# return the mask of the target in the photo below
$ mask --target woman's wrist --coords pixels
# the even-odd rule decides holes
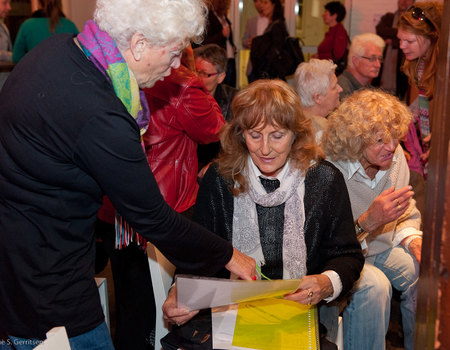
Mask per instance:
[[[405,238],[403,246],[404,246],[405,250],[410,251],[409,248],[409,247],[413,240],[415,240],[417,238],[422,238],[422,236],[418,235],[412,235]]]

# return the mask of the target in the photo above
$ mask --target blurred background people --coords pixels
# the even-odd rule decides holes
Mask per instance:
[[[262,0],[263,4],[263,15],[269,19],[269,24],[262,35],[253,38],[251,48],[250,57],[252,65],[252,79],[271,78],[277,78],[285,80],[286,65],[283,61],[279,59],[280,53],[289,34],[287,31],[284,15],[284,10],[280,0]]]
[[[349,350],[372,349],[385,349],[385,335],[388,329],[390,310],[391,285],[401,293],[401,311],[406,350],[413,350],[419,265],[421,260],[422,234],[420,230],[421,216],[415,205],[412,188],[409,184],[409,171],[406,160],[399,142],[405,135],[412,117],[408,107],[399,101],[397,97],[380,91],[362,90],[355,93],[346,99],[328,118],[329,125],[322,138],[322,147],[328,159],[342,172],[349,193],[355,228],[366,258],[360,279],[356,282],[343,315],[344,329],[344,349]],[[370,323],[366,316],[370,314]]]
[[[339,94],[342,90],[338,83],[338,80],[335,74],[336,65],[330,60],[311,59],[309,62],[300,64],[297,69],[294,76],[294,85],[301,102],[305,116],[311,119],[312,123],[312,127],[316,134],[317,141],[320,141],[323,132],[327,127],[327,117],[332,111],[338,107],[340,103],[339,98]]]
[[[394,13],[388,13],[382,17],[376,28],[376,34],[383,38],[385,41],[386,46],[384,52],[384,56],[385,60],[381,68],[381,72],[378,78],[374,80],[373,85],[381,87],[385,91],[391,92],[398,96],[400,99],[405,100],[406,94],[408,90],[408,78],[403,72],[401,68],[404,58],[404,56],[401,50],[399,50],[399,40],[397,37],[397,24],[399,19],[403,14],[414,2],[414,0],[398,0],[398,10]]]
[[[21,25],[14,44],[13,57],[14,62],[19,62],[27,52],[31,50],[41,42],[52,35],[62,33],[67,33],[78,34],[78,30],[73,22],[68,19],[66,19],[62,11],[62,5],[61,0],[39,0],[40,13],[44,17],[36,17],[28,19]]]
[[[304,304],[317,304],[323,300],[330,301],[344,296],[358,278],[364,262],[354,230],[349,199],[342,174],[328,162],[323,160],[308,119],[304,116],[299,98],[288,84],[280,80],[267,80],[261,79],[249,85],[237,94],[233,102],[234,119],[225,126],[221,135],[223,150],[217,161],[210,166],[201,184],[194,213],[194,220],[232,243],[234,247],[254,257],[263,275],[273,279],[302,278],[302,282],[296,292],[283,297]],[[172,323],[185,324],[193,315],[186,316],[183,309],[176,309],[176,288],[172,288],[162,310]],[[229,278],[230,274],[222,270],[217,276]],[[187,322],[184,329],[191,327]]]
[[[0,269],[0,335],[6,335],[16,350],[30,350],[52,327],[65,325],[72,349],[114,350],[104,317],[94,276],[95,245],[94,226],[103,196],[107,195],[123,219],[144,238],[149,240],[176,265],[194,274],[214,274],[225,266],[248,281],[255,275],[255,261],[234,249],[231,244],[178,214],[163,200],[141,144],[141,135],[147,130],[150,115],[145,96],[139,89],[150,88],[180,66],[181,54],[191,40],[198,41],[204,31],[206,8],[200,0],[127,0],[97,0],[94,20],[87,21],[82,33],[75,37],[71,34],[53,35],[27,54],[13,70],[0,94],[0,208],[0,255],[6,268]]]
[[[349,40],[348,34],[341,22],[344,20],[346,14],[346,10],[343,4],[339,1],[333,1],[325,4],[325,10],[322,16],[325,25],[329,26],[329,29],[325,36],[324,40],[318,45],[317,53],[311,56],[313,58],[326,59],[330,59],[335,62],[339,62],[343,59],[346,52]],[[339,68],[338,75],[342,73],[343,69],[345,69],[345,61],[344,66],[338,65]]]
[[[439,47],[440,31],[443,7],[439,2],[420,2],[415,4],[402,15],[398,23],[398,37],[400,41],[400,47],[405,55],[405,59],[402,69],[408,77],[410,84],[417,87],[420,95],[411,107],[414,112],[417,128],[411,123],[407,139],[415,140],[418,129],[419,137],[418,142],[412,141],[408,148],[412,158],[409,163],[411,169],[423,174],[426,179],[428,157],[431,138],[431,131],[432,117],[431,113],[435,86]]]
[[[209,9],[208,16],[207,25],[204,38],[202,45],[211,44],[216,44],[226,50],[227,58],[227,69],[224,80],[224,83],[232,87],[236,87],[236,81],[237,77],[235,55],[236,57],[237,50],[233,42],[232,24],[231,23],[227,16],[231,4],[231,0],[206,0]],[[193,45],[194,49],[199,45]]]
[[[13,48],[10,36],[9,30],[3,22],[11,8],[10,4],[11,0],[1,0],[0,3],[0,61],[12,61],[12,52]],[[6,79],[9,75],[9,72],[0,72],[0,92],[2,88]]]
[[[262,35],[269,24],[269,20],[267,16],[264,15],[264,7],[268,6],[270,2],[269,0],[254,0],[254,5],[258,13],[257,15],[247,20],[245,33],[242,39],[242,46],[246,49],[251,49],[251,44],[254,37]],[[249,57],[246,74],[248,78],[248,82],[250,83],[256,80],[256,78],[252,73],[252,67],[251,60]]]
[[[208,44],[194,49],[195,68],[200,79],[204,84],[219,106],[225,121],[229,122],[233,117],[231,106],[232,101],[238,90],[235,88],[223,83],[226,74],[227,60],[226,51],[215,44]],[[199,171],[212,161],[218,154],[220,150],[220,141],[207,144],[199,144],[197,149],[198,163],[198,169]],[[198,175],[202,178],[205,170]]]
[[[338,83],[341,87],[340,98],[341,100],[350,95],[354,92],[360,89],[372,87],[370,83],[372,79],[377,77],[380,71],[381,64],[383,63],[383,51],[385,44],[382,38],[375,34],[369,33],[365,33],[354,37],[349,49],[348,60],[348,65],[345,71],[338,78]]]

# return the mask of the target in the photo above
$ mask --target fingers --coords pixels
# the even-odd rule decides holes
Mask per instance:
[[[333,288],[330,279],[325,275],[311,275],[309,276],[303,276],[301,284],[295,293],[285,295],[283,299],[289,300],[293,300],[305,305],[314,305],[319,303],[323,299],[327,297],[333,293]]]
[[[189,311],[188,309],[182,308],[177,308],[177,301],[176,294],[177,289],[175,284],[171,289],[167,298],[162,306],[163,316],[164,319],[173,324],[181,325],[185,323],[195,316],[198,312],[197,310],[193,311]]]
[[[175,308],[170,310],[171,312],[171,316],[164,314],[163,318],[172,324],[175,324],[179,326],[184,324],[190,320],[196,315],[197,315],[199,311],[197,310],[191,311],[184,309],[179,309]]]
[[[233,255],[230,261],[225,266],[226,269],[235,274],[241,279],[246,280],[253,280],[253,278],[256,274],[256,265],[254,259],[244,254],[233,248]]]

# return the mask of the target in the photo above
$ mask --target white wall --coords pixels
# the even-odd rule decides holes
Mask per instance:
[[[95,8],[95,0],[62,0],[63,10],[67,18],[73,21],[77,27],[79,31],[82,31],[85,23],[87,20],[92,19],[93,12]]]

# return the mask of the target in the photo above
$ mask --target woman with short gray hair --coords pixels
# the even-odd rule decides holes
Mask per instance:
[[[294,76],[294,85],[301,100],[303,110],[306,116],[311,119],[313,128],[316,133],[317,140],[320,140],[323,130],[326,129],[327,123],[326,116],[339,106],[339,94],[342,90],[338,83],[335,73],[336,65],[330,60],[322,60],[313,58],[307,63],[305,62],[299,65]]]

